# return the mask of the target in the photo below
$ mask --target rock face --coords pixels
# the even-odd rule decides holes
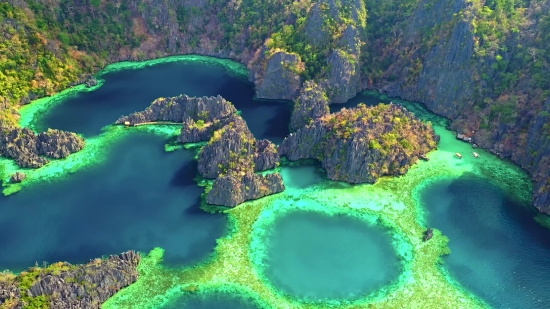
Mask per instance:
[[[214,179],[212,188],[207,195],[207,203],[233,207],[247,200],[255,199],[284,190],[282,178],[276,173],[265,176],[253,174],[255,172],[268,170],[278,166],[279,156],[276,146],[268,140],[256,140],[242,118],[236,114],[236,110],[232,104],[221,97],[189,97],[184,94],[176,97],[156,99],[146,110],[119,118],[115,123],[122,124],[129,121],[131,125],[160,121],[181,122],[182,128],[178,141],[183,143],[209,141],[207,145],[201,148],[198,155],[198,171],[201,176],[208,179]]]
[[[274,168],[279,163],[279,156],[274,144],[267,140],[255,140],[241,116],[237,116],[234,121],[216,131],[206,146],[201,149],[198,156],[198,170],[201,175],[206,178],[214,179],[211,190],[207,194],[206,202],[210,204],[233,207],[248,200],[257,199],[265,196],[283,191],[284,187],[281,176],[277,173],[262,175],[254,174],[255,171],[261,171]]]
[[[140,260],[140,255],[132,251],[128,251],[119,255],[110,256],[107,260],[95,259],[84,265],[73,265],[62,262],[56,263],[44,268],[33,268],[14,277],[0,278],[0,307],[4,304],[10,308],[25,308],[24,303],[38,296],[45,296],[50,308],[62,309],[77,308],[100,308],[101,304],[118,291],[136,281],[138,277],[137,267]],[[21,282],[30,282],[30,286],[23,286]]]
[[[319,118],[329,113],[329,101],[324,88],[320,86],[313,81],[306,81],[303,86],[300,92],[300,95],[295,102],[293,113],[292,112],[290,123],[290,130],[295,131],[303,127],[311,122],[315,119]]]
[[[50,162],[41,156],[45,156],[56,159],[64,158],[75,152],[79,151],[84,148],[85,143],[84,139],[74,133],[58,130],[49,129],[48,131],[36,134],[31,130],[27,128],[3,128],[0,132],[0,153],[2,156],[14,159],[19,166],[26,168],[38,168]]]
[[[265,140],[256,140],[255,144],[254,163],[254,171],[263,171],[275,168],[279,162],[280,158],[276,147],[273,143],[268,140],[264,139]]]
[[[143,111],[134,113],[128,116],[121,116],[114,124],[124,124],[127,120],[132,125],[151,122],[164,121],[181,123],[189,119],[196,121],[202,120],[206,124],[233,114],[237,111],[232,104],[224,99],[220,96],[210,97],[190,97],[186,95],[179,95],[179,96],[167,98],[158,98],[148,107]]]
[[[14,183],[18,183],[23,181],[26,177],[25,173],[17,172],[10,176],[10,182]]]
[[[207,203],[217,205],[221,205],[233,207],[238,205],[248,200],[257,199],[275,193],[282,192],[285,188],[283,184],[282,177],[277,173],[273,173],[263,176],[247,171],[244,175],[233,173],[219,177],[213,183],[212,187],[207,196]]]
[[[300,71],[301,63],[299,56],[295,54],[291,54],[283,51],[280,51],[273,54],[267,61],[266,67],[261,82],[257,84],[256,95],[258,98],[269,99],[285,99],[287,100],[294,99],[297,95],[301,85]]]
[[[344,109],[337,113],[328,115],[316,120],[312,124],[300,129],[285,139],[279,149],[280,156],[285,156],[290,160],[294,160],[310,158],[319,159],[326,170],[329,179],[338,180],[354,183],[373,183],[382,175],[402,175],[422,156],[436,148],[437,137],[431,127],[415,118],[413,114],[398,105],[381,105],[367,108],[363,103],[356,108],[350,109]]]
[[[238,117],[238,120],[216,131],[210,140],[208,144],[201,149],[198,156],[198,171],[204,178],[214,179],[230,170],[234,170],[237,172],[246,172],[253,168],[253,155],[255,151],[255,139],[242,118]]]

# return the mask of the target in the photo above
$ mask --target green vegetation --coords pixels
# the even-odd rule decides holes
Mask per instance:
[[[134,28],[127,0],[120,0],[117,4],[93,1],[91,6],[76,6],[74,1],[62,0],[57,3],[48,5],[36,0],[26,0],[27,10],[4,2],[0,4],[0,29],[2,36],[0,43],[0,97],[0,125],[15,125],[18,116],[13,107],[17,103],[26,102],[30,99],[52,94],[70,86],[84,74],[94,72],[109,61],[109,51],[138,46],[145,37]]]

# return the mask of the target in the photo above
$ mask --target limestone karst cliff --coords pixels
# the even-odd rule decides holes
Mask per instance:
[[[343,109],[337,113],[325,115],[293,133],[285,139],[279,149],[279,153],[291,160],[306,159],[318,159],[326,170],[329,179],[344,181],[352,183],[373,183],[382,175],[400,175],[405,174],[410,166],[423,156],[436,147],[437,138],[431,126],[416,119],[412,113],[397,105],[386,105],[382,104],[374,107],[367,107],[362,104],[355,108]]]
[[[550,3],[546,1],[424,0],[404,1],[351,0],[293,1],[242,1],[168,0],[104,2],[80,2],[56,4],[50,1],[8,0],[1,4],[2,28],[6,44],[6,58],[2,60],[1,95],[2,123],[13,125],[17,115],[13,104],[26,103],[31,99],[58,91],[72,84],[85,81],[90,74],[109,62],[131,59],[136,60],[176,54],[195,53],[235,59],[250,69],[250,80],[256,84],[258,97],[297,99],[305,81],[312,80],[324,87],[330,103],[344,102],[362,89],[375,89],[393,96],[425,103],[429,109],[450,119],[452,128],[462,133],[472,134],[477,144],[517,163],[532,175],[534,183],[533,202],[541,211],[550,212],[550,205],[546,197],[550,170],[545,130],[535,130],[544,118],[544,106],[550,95],[549,63],[550,57]]]
[[[83,138],[71,132],[49,129],[48,131],[37,134],[27,128],[22,128],[12,127],[10,128],[0,128],[0,155],[13,159],[21,167],[39,168],[50,161],[42,156],[45,156],[54,159],[64,158],[73,153],[83,149],[85,142]]]

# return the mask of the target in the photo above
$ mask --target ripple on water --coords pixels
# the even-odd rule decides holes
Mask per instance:
[[[430,225],[440,230],[450,239],[449,246],[452,253],[444,258],[446,267],[456,280],[496,308],[550,308],[550,302],[548,269],[550,269],[550,231],[538,225],[533,219],[533,214],[526,208],[509,198],[507,194],[484,178],[466,175],[455,180],[438,181],[424,188],[421,193],[422,201],[428,212],[428,221]]]
[[[207,293],[205,294],[200,294],[186,295],[179,297],[163,306],[161,309],[231,309],[255,309],[259,308],[254,302],[245,298],[232,295],[225,293]]]
[[[73,263],[81,263],[106,254],[113,254],[132,249],[147,252],[155,247],[161,247],[166,250],[165,261],[170,266],[193,263],[203,259],[212,252],[218,238],[225,233],[227,219],[224,215],[203,213],[198,207],[202,188],[198,187],[192,179],[196,172],[196,162],[192,151],[180,150],[168,153],[164,152],[165,138],[143,133],[132,133],[119,140],[108,152],[108,160],[95,166],[66,177],[58,181],[33,185],[18,193],[6,197],[0,195],[0,235],[9,235],[0,239],[0,269],[22,270],[38,262],[67,261]]]
[[[382,229],[350,216],[332,216],[311,211],[295,211],[284,215],[276,220],[267,232],[266,251],[263,263],[265,277],[277,288],[299,299],[313,301],[332,299],[354,299],[369,294],[398,277],[400,269],[397,257],[389,236]]]

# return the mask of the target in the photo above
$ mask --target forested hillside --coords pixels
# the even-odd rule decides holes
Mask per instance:
[[[17,116],[14,107],[40,96],[48,95],[79,82],[109,62],[131,59],[136,60],[175,54],[195,53],[230,58],[244,63],[250,70],[250,80],[256,84],[258,97],[274,99],[295,99],[304,81],[312,79],[324,88],[330,101],[334,103],[344,102],[363,89],[369,88],[407,99],[423,102],[433,111],[451,119],[453,128],[474,138],[477,144],[502,156],[510,158],[532,174],[535,185],[534,205],[550,213],[550,100],[550,2],[542,0],[349,0],[298,1],[288,0],[115,0],[9,0],[0,4],[0,25],[3,37],[0,41],[0,81],[1,125],[15,125]]]

